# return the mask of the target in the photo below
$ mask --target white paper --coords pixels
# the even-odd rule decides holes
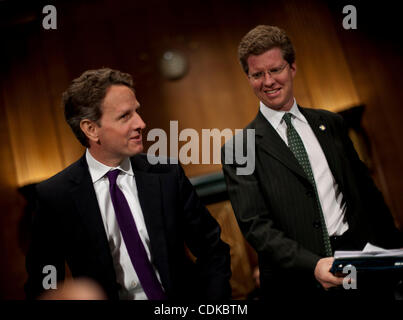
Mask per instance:
[[[336,251],[334,255],[334,258],[338,258],[359,257],[387,257],[391,256],[396,257],[403,257],[403,248],[397,249],[384,249],[373,245],[369,243],[368,242],[362,251]]]

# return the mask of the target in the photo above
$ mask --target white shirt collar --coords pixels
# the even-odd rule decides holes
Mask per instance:
[[[105,165],[94,158],[89,151],[88,147],[86,150],[86,158],[90,173],[92,180],[93,183],[97,182],[100,179],[105,176],[106,173],[112,170],[117,169],[118,169],[132,176],[134,176],[130,160],[129,158],[125,158],[118,167],[110,167],[106,165]]]
[[[273,127],[273,128],[277,130],[282,120],[283,116],[286,112],[282,111],[277,111],[272,109],[268,107],[262,102],[260,100],[260,111]],[[306,123],[307,123],[307,121],[300,111],[297,105],[295,98],[293,104],[291,108],[288,112],[298,119]]]

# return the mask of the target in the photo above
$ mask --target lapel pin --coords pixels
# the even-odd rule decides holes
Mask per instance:
[[[319,126],[319,128],[321,131],[325,131],[326,129],[326,128],[323,124]]]

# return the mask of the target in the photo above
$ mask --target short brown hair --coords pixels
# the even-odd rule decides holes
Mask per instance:
[[[284,58],[290,65],[295,62],[295,51],[291,41],[285,31],[275,26],[263,25],[259,25],[247,33],[242,39],[238,48],[238,57],[241,65],[246,74],[248,74],[248,65],[247,60],[250,55],[259,55],[273,48],[277,47],[281,49]]]
[[[120,71],[107,68],[101,68],[101,69],[85,71],[82,75],[72,81],[67,90],[63,93],[62,98],[65,118],[77,138],[84,147],[89,147],[88,139],[80,127],[80,122],[85,119],[93,121],[100,125],[99,120],[102,115],[102,103],[105,97],[107,89],[112,85],[124,85],[130,88],[134,91],[133,80],[129,74],[120,72]]]

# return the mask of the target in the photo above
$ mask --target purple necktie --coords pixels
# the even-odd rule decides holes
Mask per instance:
[[[117,177],[120,172],[119,168],[106,173],[109,180],[109,188],[112,201],[118,223],[130,258],[144,291],[149,300],[162,300],[166,299],[166,296],[151,264],[149,260],[145,249],[139,235],[133,216],[126,199],[123,193],[116,184]]]

